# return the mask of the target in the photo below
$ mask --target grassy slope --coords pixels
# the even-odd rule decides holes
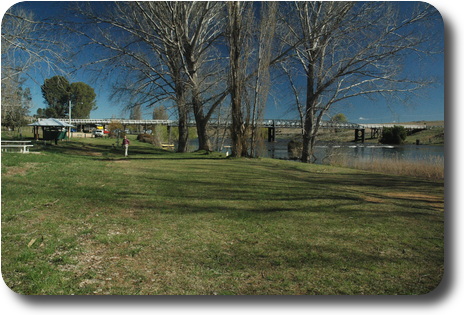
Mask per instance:
[[[4,280],[14,291],[24,294],[416,294],[427,293],[438,285],[443,271],[443,183],[316,165],[310,165],[266,159],[259,160],[225,159],[217,155],[189,154],[183,155],[154,150],[147,145],[133,142],[130,159],[121,158],[121,152],[111,150],[111,140],[88,139],[61,144],[59,148],[41,148],[41,155],[2,154],[2,271]]]

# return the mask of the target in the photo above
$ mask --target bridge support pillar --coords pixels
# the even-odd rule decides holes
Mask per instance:
[[[365,129],[355,129],[355,142],[358,142],[360,139],[363,144],[365,140]]]
[[[268,127],[268,142],[275,142],[275,137],[276,131],[275,127]]]
[[[382,129],[378,128],[371,128],[371,137],[372,139],[377,138],[381,137],[380,136],[380,130]]]

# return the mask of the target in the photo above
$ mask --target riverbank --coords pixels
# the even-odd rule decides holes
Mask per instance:
[[[228,159],[218,153],[199,153],[178,154],[156,149],[145,143],[132,142],[127,159],[105,139],[81,139],[40,148],[40,154],[2,154],[2,278],[13,291],[24,294],[265,294],[421,294],[432,291],[439,283],[443,273],[444,189],[442,181],[432,181],[319,165],[309,165],[269,159]]]
[[[365,143],[353,142],[354,134],[353,130],[321,130],[321,134],[318,136],[315,149],[316,163],[371,171],[386,174],[411,176],[434,180],[444,180],[444,121],[421,121],[404,123],[409,125],[413,124],[435,126],[431,129],[417,131],[407,136],[403,145],[382,145],[378,143],[379,138],[366,138]],[[287,151],[287,144],[292,140],[301,141],[298,133],[289,129],[281,129],[277,143],[271,145],[266,156],[286,160],[292,158]],[[366,130],[366,137],[370,137],[370,130]]]
[[[419,143],[425,145],[444,145],[444,127],[443,122],[418,122],[415,124],[427,124],[437,126],[431,129],[420,130],[408,135],[403,144],[415,144],[419,139]],[[354,130],[330,130],[322,129],[317,139],[318,142],[345,143],[354,143]],[[292,140],[291,139],[300,140],[300,131],[295,129],[277,129],[277,138]],[[379,138],[370,138],[370,129],[367,129],[365,143],[368,144],[378,144]],[[414,124],[413,122],[411,123],[402,123],[405,124]]]

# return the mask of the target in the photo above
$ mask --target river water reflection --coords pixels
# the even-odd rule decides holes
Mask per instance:
[[[351,143],[340,143],[336,144],[328,142],[319,142],[315,148],[316,164],[322,164],[327,163],[328,158],[336,156],[339,159],[374,159],[378,158],[383,159],[395,159],[419,161],[430,161],[438,159],[444,161],[444,145],[391,145]],[[288,139],[279,139],[275,142],[264,142],[260,151],[260,156],[279,159],[292,159],[288,151]],[[226,140],[224,146],[225,147],[220,151],[226,155],[227,151],[230,155],[230,140]],[[198,141],[195,139],[190,141],[190,148],[198,148]]]
[[[390,158],[408,160],[432,160],[437,158],[444,159],[444,145],[397,145],[365,144],[343,143],[344,144],[319,143],[315,148],[316,163],[322,164],[329,158],[333,156],[349,159],[372,159],[379,158],[388,159]],[[290,157],[287,148],[287,141],[279,141],[272,143],[267,143],[266,147],[267,151],[265,155],[266,157],[282,159],[289,159]]]

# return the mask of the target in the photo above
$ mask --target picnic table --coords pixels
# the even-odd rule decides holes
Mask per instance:
[[[1,151],[4,152],[8,152],[8,149],[14,149],[16,152],[18,148],[20,153],[29,153],[29,148],[33,146],[30,141],[21,141],[5,140],[1,140]]]

